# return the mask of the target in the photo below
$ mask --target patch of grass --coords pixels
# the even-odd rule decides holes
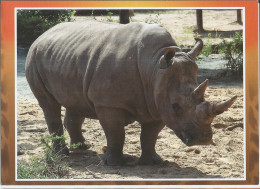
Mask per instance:
[[[187,34],[192,34],[193,32],[193,30],[185,30],[184,33]]]
[[[43,160],[39,158],[35,158],[31,157],[29,161],[27,162],[23,160],[19,162],[17,167],[18,179],[41,179],[56,178],[55,174],[48,170],[48,169],[44,161],[41,161]]]
[[[55,152],[52,145],[50,144],[52,140],[61,139],[65,141],[65,137],[63,136],[59,137],[55,137],[51,135],[52,136],[45,137],[47,136],[42,137],[41,141],[43,146],[45,147],[44,154],[41,156],[34,157],[30,157],[29,161],[27,161],[23,160],[18,163],[17,170],[18,178],[21,179],[47,179],[64,178],[69,172],[69,167],[67,163],[66,162],[66,156],[55,153]]]
[[[145,23],[152,24],[161,24],[160,13],[158,13],[154,15],[150,15],[145,19]]]
[[[75,150],[81,147],[82,145],[82,143],[78,142],[80,143],[72,144],[71,144],[70,148],[71,150]]]

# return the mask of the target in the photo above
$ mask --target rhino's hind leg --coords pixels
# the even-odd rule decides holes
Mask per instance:
[[[141,142],[142,154],[140,158],[138,163],[144,165],[154,164],[158,164],[162,162],[163,161],[160,156],[156,153],[155,148],[156,141],[159,133],[164,127],[164,124],[156,122],[157,123],[142,124],[141,136],[140,138]]]
[[[105,155],[104,162],[107,165],[122,165],[126,162],[124,162],[123,153],[122,153],[125,137],[125,132],[124,128],[125,120],[125,113],[123,110],[111,108],[96,108],[96,110],[100,123],[102,126],[106,136],[107,142],[107,150]]]
[[[61,107],[58,103],[54,101],[50,103],[49,104],[50,100],[47,104],[46,102],[44,103],[41,101],[39,101],[40,105],[42,108],[44,113],[45,119],[47,123],[49,132],[52,136],[54,138],[53,141],[53,145],[55,152],[56,153],[68,155],[69,153],[69,151],[65,144],[65,142],[62,138],[61,136],[64,134],[63,129],[63,127],[61,119]]]
[[[86,142],[82,134],[82,132],[81,128],[85,118],[84,115],[81,115],[77,112],[68,108],[66,110],[64,121],[64,125],[68,132],[71,140],[71,144],[73,148],[74,143],[77,149],[86,149],[90,148],[90,144]]]
[[[61,106],[49,92],[45,86],[43,81],[39,74],[33,57],[31,57],[26,64],[26,77],[32,91],[39,103],[39,104],[43,111],[48,128],[49,132],[53,137],[53,147],[56,153],[68,155],[69,151],[65,144],[65,142],[62,138],[63,132],[63,126],[61,118]]]

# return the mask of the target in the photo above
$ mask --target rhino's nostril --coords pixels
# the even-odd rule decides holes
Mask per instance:
[[[192,141],[192,138],[190,137],[186,137],[185,142],[186,145],[190,145]]]

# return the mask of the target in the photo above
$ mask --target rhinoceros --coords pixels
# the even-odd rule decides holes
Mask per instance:
[[[85,118],[98,119],[105,133],[107,144],[107,149],[104,159],[106,165],[121,165],[125,163],[122,152],[124,143],[125,135],[124,127],[135,121],[139,122],[141,126],[141,137],[140,135],[142,153],[139,160],[139,164],[153,164],[160,163],[163,159],[155,152],[155,145],[159,132],[166,126],[172,129],[179,139],[188,146],[195,145],[207,145],[212,143],[212,131],[211,124],[215,116],[224,112],[235,102],[236,96],[226,101],[215,103],[205,101],[204,94],[209,81],[207,79],[198,86],[197,79],[198,68],[195,61],[203,47],[202,39],[196,39],[195,46],[187,53],[182,52],[168,31],[158,24],[132,23],[126,25],[114,23],[106,23],[94,21],[87,21],[83,22],[70,22],[58,24],[41,35],[31,46],[28,53],[25,67],[27,80],[31,89],[44,113],[49,133],[55,136],[63,135],[63,126],[61,118],[61,106],[66,108],[64,125],[69,134],[72,144],[80,143],[82,149],[90,148],[83,136],[81,128]],[[56,138],[53,142],[54,150],[67,154],[69,151],[65,143]]]

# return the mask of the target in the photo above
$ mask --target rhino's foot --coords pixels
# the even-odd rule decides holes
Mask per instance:
[[[153,154],[145,155],[142,154],[138,162],[139,165],[148,165],[161,164],[163,161],[163,159],[156,153]]]
[[[60,155],[64,155],[68,156],[69,155],[69,151],[68,146],[67,148],[64,144],[63,146],[57,145],[59,146],[54,147],[54,150],[55,154]]]
[[[114,166],[118,165],[120,166],[125,164],[125,161],[123,155],[112,155],[112,154],[107,152],[105,155],[104,162],[105,165]]]

